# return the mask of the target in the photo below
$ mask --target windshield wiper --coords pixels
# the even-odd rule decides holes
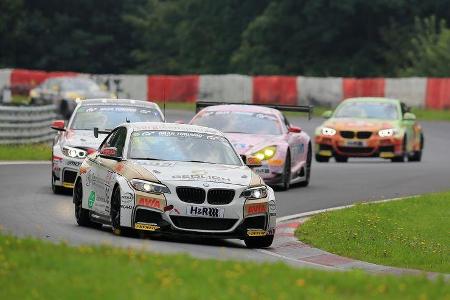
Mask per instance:
[[[227,131],[225,132],[224,130],[224,133],[236,133],[247,134],[247,132],[237,131]]]
[[[190,161],[185,161],[183,162],[188,162],[201,163],[216,164],[218,163],[204,161],[196,160],[188,160]]]
[[[152,158],[136,158],[132,157],[131,159],[138,160],[155,160],[164,161],[168,161],[164,159]]]

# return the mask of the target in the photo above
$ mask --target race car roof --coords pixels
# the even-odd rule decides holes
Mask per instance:
[[[200,133],[211,134],[215,135],[224,136],[224,135],[221,131],[211,128],[201,126],[185,124],[172,123],[150,122],[135,122],[131,123],[125,123],[121,126],[125,126],[135,131],[148,130],[157,130],[178,131],[182,131]]]
[[[79,104],[82,106],[97,105],[126,105],[139,106],[157,108],[159,109],[159,107],[156,103],[152,102],[139,100],[129,99],[118,99],[107,98],[103,99],[94,99],[80,100]]]

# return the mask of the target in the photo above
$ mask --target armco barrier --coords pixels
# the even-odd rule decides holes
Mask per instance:
[[[57,108],[53,105],[48,105],[44,106],[31,106],[27,107],[5,106],[0,106],[0,144],[17,144],[40,143],[50,142],[56,134],[50,127],[52,121],[56,116],[55,109]]]

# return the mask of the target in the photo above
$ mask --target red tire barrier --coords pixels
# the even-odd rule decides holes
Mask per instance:
[[[79,73],[71,72],[51,72],[31,70],[21,69],[13,69],[11,73],[10,83],[13,93],[23,94],[27,94],[29,90],[40,84],[44,81],[49,78],[67,76],[75,76]]]
[[[153,76],[148,76],[147,95],[148,100],[155,101],[163,101],[164,99],[169,102],[195,102],[198,95],[199,79],[199,75],[171,76],[164,76],[157,75]]]
[[[297,93],[296,76],[257,76],[253,78],[253,103],[262,104],[275,104],[296,105],[298,92]]]
[[[347,78],[343,78],[343,99],[355,97],[384,97],[385,93],[385,78],[369,78],[365,79]]]
[[[450,109],[450,78],[428,78],[427,82],[425,103],[427,108],[438,109]]]

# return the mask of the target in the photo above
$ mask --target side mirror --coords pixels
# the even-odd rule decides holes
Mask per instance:
[[[288,128],[288,132],[293,133],[298,133],[302,132],[302,129],[300,127],[292,126]]]
[[[100,152],[100,155],[103,156],[110,158],[116,158],[117,156],[117,148],[115,147],[104,147],[106,148],[102,148]]]
[[[52,122],[51,127],[53,129],[59,131],[63,131],[67,130],[65,128],[65,121],[63,120],[56,120]]]
[[[415,121],[416,119],[416,118],[415,114],[408,112],[406,112],[403,117],[404,120],[409,121]]]
[[[330,118],[332,114],[332,112],[333,111],[329,110],[327,111],[326,111],[322,113],[322,117],[326,119]]]
[[[251,168],[261,167],[262,165],[261,160],[255,157],[249,156],[250,157],[246,157],[245,162],[248,167]]]

